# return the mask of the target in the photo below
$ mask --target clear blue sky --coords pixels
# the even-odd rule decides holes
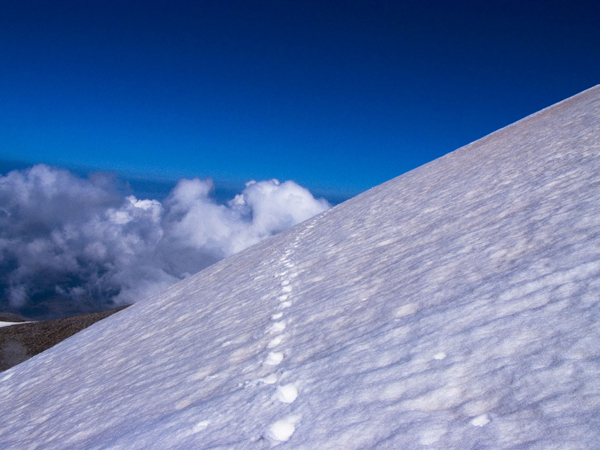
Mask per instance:
[[[562,1],[362,1],[242,0],[186,1],[118,0],[54,1],[3,0],[0,18],[0,160],[77,167],[115,171],[127,176],[161,180],[210,175],[217,182],[239,183],[252,179],[291,179],[321,194],[351,196],[427,162],[540,109],[599,83],[600,77],[600,2]]]

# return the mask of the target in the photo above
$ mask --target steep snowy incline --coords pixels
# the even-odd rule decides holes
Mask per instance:
[[[256,449],[277,447],[292,449],[597,449],[600,437],[600,87],[595,87],[356,197],[288,231],[221,262],[155,296],[114,315],[24,363],[0,375],[0,449]]]

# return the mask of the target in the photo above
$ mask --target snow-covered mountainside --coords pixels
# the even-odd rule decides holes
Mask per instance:
[[[595,87],[367,192],[281,234],[217,264],[159,294],[101,321],[53,348],[0,375],[0,449],[258,449],[276,446],[291,449],[598,449],[600,433],[600,87]]]

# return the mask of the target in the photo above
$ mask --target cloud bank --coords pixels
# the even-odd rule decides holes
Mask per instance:
[[[114,179],[104,175],[81,178],[68,171],[44,165],[36,165],[29,169],[13,171],[0,179],[0,310],[15,312],[34,318],[51,318],[98,310],[139,301],[218,261],[328,209],[330,205],[323,199],[315,199],[308,190],[291,181],[281,183],[274,180],[247,183],[245,189],[226,204],[218,204],[211,196],[214,184],[208,179],[182,179],[163,202],[119,195]]]

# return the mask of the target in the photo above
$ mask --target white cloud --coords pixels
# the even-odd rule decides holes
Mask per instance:
[[[11,172],[0,179],[0,307],[43,316],[56,316],[138,301],[211,264],[328,209],[330,205],[324,199],[315,199],[308,190],[291,181],[280,183],[276,180],[249,182],[241,193],[225,205],[216,203],[211,196],[213,185],[211,180],[182,179],[164,201],[119,196],[110,177],[98,176],[83,179],[65,170],[38,164],[30,169]]]

